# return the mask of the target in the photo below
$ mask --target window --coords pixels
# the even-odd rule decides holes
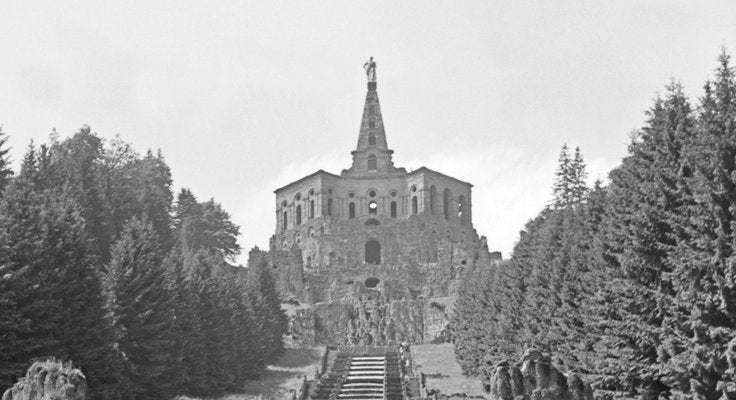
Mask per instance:
[[[380,283],[380,279],[375,277],[368,277],[364,282],[366,288],[374,288]]]
[[[418,200],[416,196],[413,196],[412,199],[412,214],[415,215],[418,213]]]
[[[332,214],[332,198],[328,198],[327,203],[327,216],[331,216]]]
[[[283,212],[282,221],[282,230],[286,230],[288,226],[288,215],[286,211]]]
[[[369,112],[370,114],[374,114],[375,112],[375,106],[371,105],[369,107]]]
[[[374,197],[376,196],[376,192],[372,190],[371,191],[370,190],[368,194],[369,196],[370,197]]]
[[[433,216],[435,214],[436,194],[436,188],[434,185],[430,185],[430,195],[429,204],[430,212]]]
[[[390,205],[390,214],[392,218],[396,218],[397,216],[397,205],[396,201],[392,201]]]
[[[368,240],[365,245],[365,262],[373,264],[381,264],[381,252],[380,243],[376,240]]]
[[[351,219],[355,218],[355,203],[351,202],[350,204],[349,202],[349,218]]]
[[[376,215],[377,213],[378,206],[376,202],[377,201],[371,201],[368,206],[368,211],[370,215]]]
[[[314,210],[315,204],[313,198],[311,201],[310,199],[309,210],[309,218],[312,219],[314,218]]]
[[[450,215],[450,206],[451,192],[449,189],[445,189],[443,193],[443,211],[444,217],[445,219],[449,219]]]
[[[377,160],[375,155],[372,154],[368,156],[367,162],[368,170],[371,171],[376,171],[377,169]]]
[[[376,145],[376,138],[374,134],[372,133],[370,133],[368,138],[369,144],[369,145],[374,146]]]
[[[465,201],[465,197],[461,195],[458,199],[458,215],[460,222],[461,225],[465,225],[465,224],[467,220],[467,216],[465,210],[466,206]]]
[[[372,118],[369,122],[369,128],[371,129],[375,129],[376,123],[375,125],[375,120],[372,120]]]
[[[301,223],[301,205],[297,205],[296,209],[295,222],[296,225],[300,225]]]

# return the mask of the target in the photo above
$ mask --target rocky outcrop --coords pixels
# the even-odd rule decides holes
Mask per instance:
[[[85,376],[80,370],[72,368],[56,361],[43,361],[34,363],[28,370],[25,377],[21,378],[15,385],[3,394],[2,400],[86,400],[87,385]]]
[[[342,301],[322,302],[295,310],[290,316],[289,333],[298,345],[324,344],[329,345],[381,345],[404,342],[412,344],[425,342],[425,331],[433,332],[428,340],[435,340],[444,330],[449,322],[448,306],[431,300],[399,300],[388,302],[383,298],[362,298],[352,301]],[[453,298],[440,298],[444,303],[451,304]]]
[[[492,398],[500,400],[593,400],[593,392],[591,386],[583,381],[581,377],[574,373],[565,375],[553,366],[549,357],[536,350],[527,350],[524,354],[520,363],[516,365],[511,365],[505,361],[499,364],[491,377],[488,385]]]

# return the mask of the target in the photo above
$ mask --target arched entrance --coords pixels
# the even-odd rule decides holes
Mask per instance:
[[[365,245],[365,263],[380,264],[381,262],[381,251],[380,244],[377,240],[373,239],[367,241]]]

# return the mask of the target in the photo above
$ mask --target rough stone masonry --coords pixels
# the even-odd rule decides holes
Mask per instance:
[[[489,265],[491,258],[485,238],[479,238],[472,224],[472,185],[459,179],[422,167],[410,172],[394,165],[388,145],[375,81],[369,81],[356,148],[351,152],[353,164],[338,175],[320,170],[275,190],[275,233],[271,238],[269,252],[253,249],[249,255],[249,266],[266,263],[275,277],[282,298],[300,306],[292,321],[292,334],[305,344],[356,345],[429,342],[441,334],[448,321],[460,280],[469,269]]]

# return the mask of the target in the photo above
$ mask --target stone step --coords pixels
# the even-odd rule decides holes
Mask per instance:
[[[384,379],[384,375],[366,375],[364,376],[349,376],[348,375],[347,380],[378,380],[383,381]]]
[[[346,383],[342,385],[343,388],[362,387],[378,387],[383,388],[383,383],[367,382],[363,383]]]

